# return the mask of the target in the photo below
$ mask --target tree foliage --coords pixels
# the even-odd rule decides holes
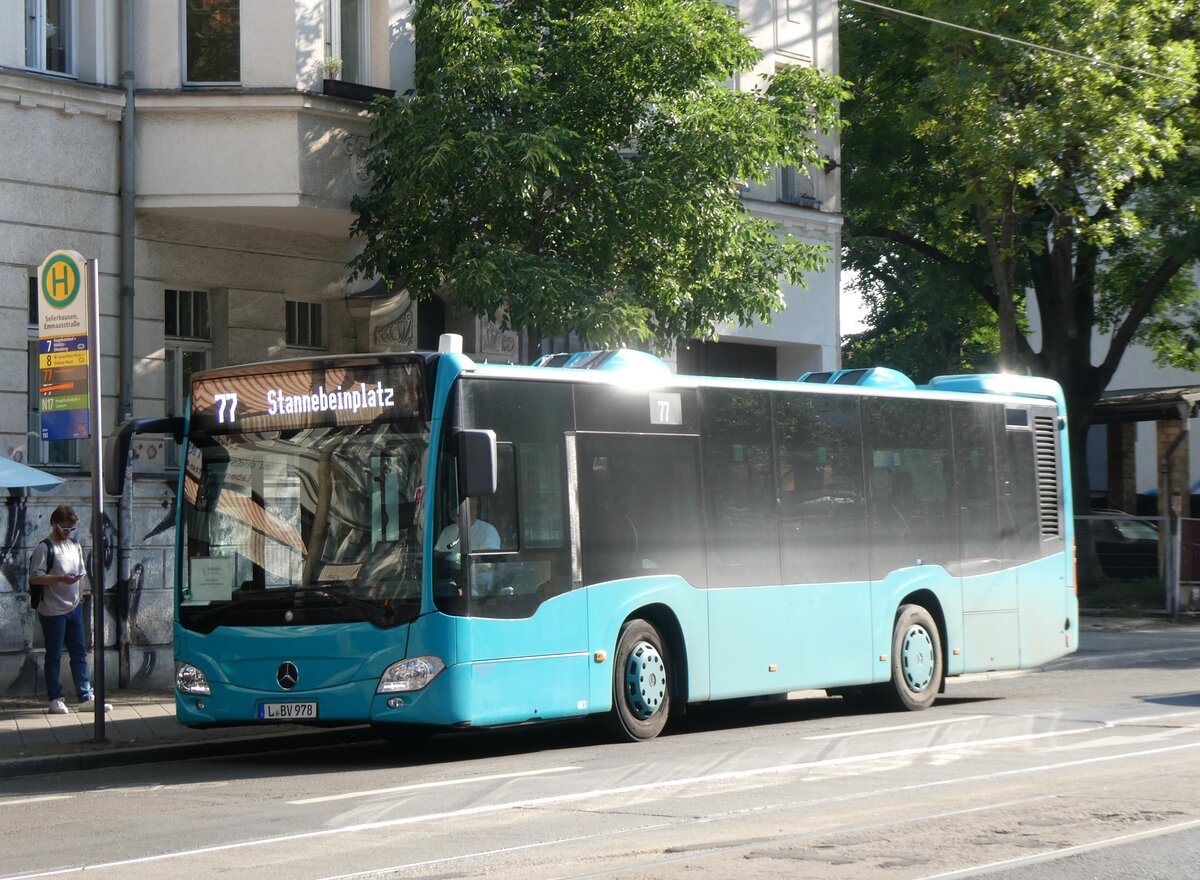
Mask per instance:
[[[1200,319],[1189,264],[1200,256],[1200,130],[1198,119],[1196,39],[1200,13],[1196,0],[1040,0],[1033,2],[910,0],[904,10],[1060,51],[1052,52],[851,4],[841,21],[843,72],[855,85],[856,98],[846,106],[848,128],[844,143],[847,265],[869,282],[883,274],[903,287],[902,273],[917,281],[906,287],[906,306],[919,299],[931,313],[948,297],[974,298],[995,314],[1001,365],[1056,378],[1067,394],[1075,452],[1076,498],[1087,501],[1082,447],[1093,408],[1132,341],[1147,343],[1166,361],[1192,367],[1200,365]],[[1028,297],[1041,329],[1032,337],[1022,332]],[[1094,351],[1093,330],[1111,331]]]
[[[841,82],[809,68],[786,68],[747,91],[730,87],[731,78],[747,77],[760,58],[726,5],[712,0],[500,0],[422,0],[416,11],[417,61],[414,91],[374,105],[369,165],[373,178],[369,193],[355,201],[355,231],[366,243],[353,268],[360,274],[379,276],[419,300],[441,295],[460,311],[499,319],[536,335],[576,333],[594,343],[658,339],[665,344],[712,335],[715,323],[765,321],[782,306],[780,278],[796,283],[825,264],[822,248],[780,235],[775,225],[748,215],[738,195],[743,182],[766,180],[773,166],[817,161],[813,133],[835,127]]]
[[[938,375],[966,372],[996,372],[999,341],[996,316],[982,299],[965,294],[960,286],[945,283],[945,271],[932,262],[919,261],[893,266],[884,258],[874,266],[859,271],[855,286],[866,308],[865,331],[845,338],[843,346],[843,366],[848,367],[887,366],[901,371],[921,384]]]

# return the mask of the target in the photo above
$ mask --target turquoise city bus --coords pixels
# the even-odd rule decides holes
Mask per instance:
[[[1059,387],[1047,379],[1002,375],[941,376],[922,388],[887,370],[847,370],[786,382],[677,376],[656,357],[625,350],[545,357],[532,366],[482,365],[460,354],[461,340],[446,336],[438,353],[343,355],[209,370],[194,375],[181,455],[174,639],[178,718],[185,725],[372,723],[386,734],[437,728],[487,727],[602,714],[625,740],[649,740],[690,703],[819,689],[914,710],[929,707],[950,675],[1038,666],[1077,648],[1078,619],[1064,403]]]

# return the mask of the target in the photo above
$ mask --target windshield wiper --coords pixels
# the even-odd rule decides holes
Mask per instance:
[[[297,593],[312,594],[327,598],[364,613],[372,624],[380,628],[387,628],[396,625],[398,621],[395,607],[390,604],[382,604],[361,599],[353,595],[345,588],[323,586],[298,588]]]
[[[344,588],[325,586],[301,586],[293,587],[246,590],[241,588],[233,593],[230,600],[191,612],[188,621],[189,628],[195,628],[236,608],[247,605],[272,604],[281,598],[318,597],[359,612],[374,626],[384,629],[397,625],[401,621],[394,605],[376,603],[353,596]]]
[[[194,626],[217,617],[234,608],[242,605],[265,604],[264,599],[276,600],[282,595],[295,595],[298,588],[270,589],[258,589],[248,590],[243,587],[235,590],[228,601],[210,604],[207,608],[196,610],[189,615],[189,625]]]

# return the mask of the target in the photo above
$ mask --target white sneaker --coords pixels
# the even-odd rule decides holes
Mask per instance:
[[[70,710],[66,705],[64,699],[58,698],[51,701],[48,710],[49,714],[69,714]]]
[[[79,711],[90,712],[96,711],[97,703],[94,696],[90,695],[87,699],[78,704]],[[112,711],[112,705],[107,702],[103,704],[103,712],[106,713]]]

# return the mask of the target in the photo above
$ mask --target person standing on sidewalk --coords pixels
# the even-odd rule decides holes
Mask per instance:
[[[51,714],[68,714],[70,710],[63,699],[63,689],[60,679],[61,658],[64,648],[69,652],[71,671],[81,711],[95,711],[97,707],[89,676],[82,603],[82,581],[86,572],[83,549],[72,537],[78,526],[78,517],[71,506],[61,505],[51,513],[51,532],[47,539],[39,542],[31,557],[29,583],[43,587],[43,593],[37,611],[44,637],[45,652],[44,673]],[[102,711],[111,711],[111,705],[106,703]]]

